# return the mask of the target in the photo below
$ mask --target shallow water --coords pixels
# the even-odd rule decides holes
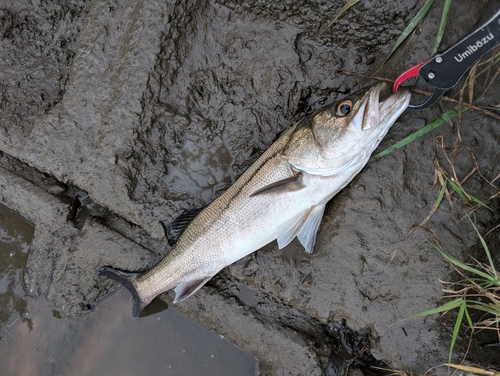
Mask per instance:
[[[34,232],[33,226],[14,212],[0,204],[0,329],[0,338],[4,339],[6,327],[15,320],[18,320],[23,314],[26,308],[26,302],[23,298],[24,292],[21,281],[21,275],[22,269],[27,261],[29,248]]]
[[[42,296],[36,300],[25,295],[21,282],[21,271],[27,259],[30,241],[33,235],[33,227],[14,212],[0,205],[0,305],[0,375],[82,375],[97,374],[116,375],[137,374],[160,375],[254,375],[256,367],[255,359],[220,336],[209,331],[172,308],[144,318],[134,319],[131,314],[132,304],[130,294],[121,287],[100,302],[98,309],[82,318],[63,319]]]

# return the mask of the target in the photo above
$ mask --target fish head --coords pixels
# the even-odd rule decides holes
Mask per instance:
[[[294,169],[314,175],[331,176],[341,173],[352,174],[359,172],[390,128],[401,114],[405,111],[409,104],[411,95],[409,90],[405,89],[392,93],[386,83],[380,83],[368,88],[363,89],[317,111],[299,121],[289,134],[289,138],[283,150],[282,155]]]
[[[400,115],[405,111],[409,104],[411,93],[406,89],[391,94],[389,86],[383,82],[370,87],[363,89],[347,97],[321,109],[313,115],[311,126],[312,132],[319,157],[325,161],[335,161],[339,159],[349,159],[352,153],[359,153],[362,149],[368,158]]]

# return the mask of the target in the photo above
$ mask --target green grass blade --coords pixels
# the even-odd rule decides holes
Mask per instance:
[[[458,307],[461,306],[463,299],[461,298],[457,298],[438,307],[431,309],[412,315],[407,319],[410,319],[425,316],[433,314],[445,312]]]
[[[491,322],[487,325],[490,326],[497,326],[500,322],[500,317],[495,318],[497,319],[491,319]],[[499,373],[495,376],[500,376],[500,373]]]
[[[492,279],[487,281],[481,280],[478,282],[476,281],[477,284],[486,289],[500,286],[500,279]]]
[[[493,207],[491,207],[479,199],[469,194],[466,195],[459,185],[454,182],[449,178],[445,175],[446,180],[447,180],[455,191],[460,197],[462,200],[467,202],[471,201],[475,202],[480,205],[491,211],[495,211]]]
[[[442,255],[444,258],[453,264],[462,269],[468,271],[481,277],[489,281],[490,281],[497,278],[495,276],[485,272],[483,272],[472,267],[460,261],[443,250],[438,247],[435,247]]]
[[[474,301],[468,301],[468,306],[471,308],[491,313],[498,315],[500,314],[500,303],[495,303],[480,301],[472,300]]]
[[[453,350],[458,334],[463,318],[467,303],[464,299],[460,306],[460,307],[455,324],[454,328],[450,345],[449,355],[448,362],[451,363],[451,361]]]
[[[379,153],[371,157],[371,159],[379,158],[390,153],[395,150],[404,146],[412,142],[430,132],[438,127],[445,122],[452,119],[457,116],[458,112],[458,105],[443,114],[437,118],[433,121],[414,133],[386,149]],[[473,101],[473,105],[483,100],[485,97],[480,97]],[[469,108],[466,106],[462,106],[462,113],[466,112]]]
[[[452,0],[446,0],[446,1],[443,8],[442,15],[436,39],[435,45],[433,50],[432,55],[436,54],[441,42],[447,22],[448,15]]]
[[[446,176],[445,177],[446,179],[450,184],[455,191],[463,201],[469,201],[467,197],[459,186],[454,182]]]
[[[346,11],[360,1],[361,0],[348,0],[347,2],[336,15],[333,20],[332,20],[328,26],[329,27],[331,27]]]
[[[492,207],[488,205],[479,199],[469,194],[470,199],[478,204],[491,211],[495,211],[496,210]]]
[[[404,30],[403,31],[397,40],[395,44],[387,56],[386,62],[395,51],[403,42],[415,29],[420,22],[425,16],[428,12],[434,1],[435,0],[427,0],[426,2]]]
[[[468,279],[471,283],[475,284],[484,288],[495,287],[499,287],[500,285],[500,280],[499,278],[495,278],[494,273],[496,273],[496,269],[494,272],[490,272],[490,269],[480,262],[475,258],[471,256],[470,256],[476,263],[476,267],[475,265],[476,270],[483,270],[486,274],[490,274],[491,278],[487,280],[483,278],[468,278]]]
[[[424,226],[431,217],[435,212],[441,203],[445,194],[447,185],[446,182],[441,186],[437,199],[433,205],[432,209],[426,217],[419,226]]]
[[[486,243],[484,239],[479,232],[477,228],[469,216],[469,221],[470,221],[473,227],[479,238],[483,248],[487,256],[494,277],[498,280],[498,274],[497,272],[490,253],[489,248]]]
[[[465,312],[465,314],[468,324],[472,331],[474,330],[474,324],[470,315],[467,308],[469,307],[466,307]]]
[[[487,304],[479,302],[476,302],[472,304],[468,304],[470,309],[475,309],[483,312],[491,314],[495,316],[499,316],[500,314],[500,307],[491,306]]]
[[[445,122],[457,116],[458,111],[456,107],[446,112],[436,119],[419,130],[388,148],[377,154],[371,157],[371,159],[379,158],[390,153],[395,150],[404,146],[412,142],[430,132]],[[463,113],[468,109],[465,105],[462,111]]]

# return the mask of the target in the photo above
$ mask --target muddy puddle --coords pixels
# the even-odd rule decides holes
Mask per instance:
[[[187,140],[181,151],[175,155],[175,163],[172,167],[169,174],[162,179],[171,191],[182,194],[189,194],[193,196],[198,196],[205,202],[209,202],[231,184],[231,178],[228,171],[231,163],[231,157],[226,147],[222,145],[218,145],[212,146],[201,140]]]
[[[163,375],[233,375],[255,375],[256,359],[236,347],[221,336],[207,330],[174,309],[168,309],[159,313],[138,319],[133,318],[130,311],[132,304],[130,295],[126,290],[119,288],[100,302],[98,309],[83,318],[62,319],[60,313],[42,298],[36,299],[26,296],[21,281],[22,270],[27,260],[29,246],[34,230],[31,225],[14,212],[0,204],[0,375],[81,375],[98,374],[115,375],[134,374]]]

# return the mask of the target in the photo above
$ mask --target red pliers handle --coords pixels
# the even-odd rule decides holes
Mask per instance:
[[[500,9],[492,18],[483,25],[445,50],[421,62],[400,75],[396,80],[394,84],[394,91],[397,91],[401,83],[412,77],[419,76],[423,79],[433,88],[431,96],[424,102],[419,104],[410,104],[408,108],[417,109],[423,109],[428,107],[435,103],[445,92],[457,85],[460,80],[472,66],[486,54],[492,50],[500,44]]]

